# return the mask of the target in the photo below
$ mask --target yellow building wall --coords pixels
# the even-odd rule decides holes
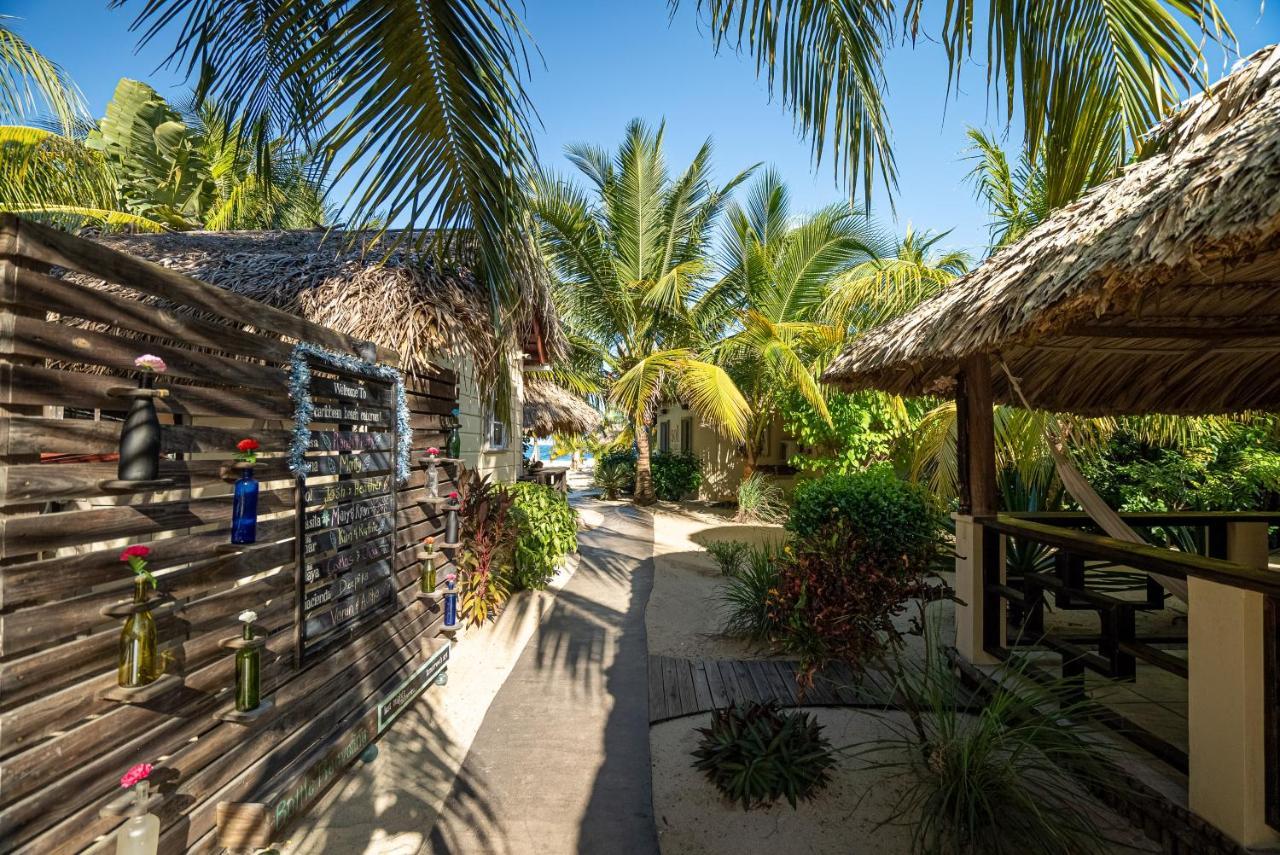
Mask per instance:
[[[677,404],[660,407],[654,426],[652,449],[657,454],[663,425],[670,431],[670,450],[674,452],[691,451],[700,459],[702,474],[702,483],[696,498],[701,501],[719,502],[735,500],[737,489],[742,477],[742,458],[739,444],[723,437],[699,418],[692,410]],[[757,459],[757,464],[763,466],[782,466],[796,449],[795,441],[784,434],[781,416],[775,416],[765,445]],[[690,448],[682,448],[680,426],[684,419],[692,419],[692,434]],[[779,484],[789,487],[794,480],[793,476],[769,475]]]
[[[474,367],[468,359],[457,363],[443,362],[459,374],[459,407],[461,456],[469,469],[473,469],[497,482],[515,482],[521,470],[522,406],[523,392],[522,375],[518,369],[512,369],[511,376],[513,393],[511,410],[506,415],[507,430],[505,447],[494,447],[489,441],[485,415],[487,408],[481,396],[481,386]],[[518,357],[512,363],[517,366],[521,363]]]

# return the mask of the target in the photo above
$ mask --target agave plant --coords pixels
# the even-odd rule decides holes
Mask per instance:
[[[781,712],[776,701],[754,702],[714,710],[710,727],[697,729],[702,738],[694,753],[694,767],[702,771],[726,798],[742,804],[744,811],[759,806],[766,806],[783,797],[795,809],[799,801],[813,798],[830,781],[830,771],[836,762],[829,742],[822,734],[822,726],[808,712],[796,711]]]

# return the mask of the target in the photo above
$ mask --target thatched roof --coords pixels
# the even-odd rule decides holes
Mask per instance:
[[[561,387],[546,381],[525,379],[524,387],[523,430],[536,436],[548,436],[552,434],[587,434],[596,432],[601,428],[603,421],[600,413],[580,398]]]
[[[405,244],[387,256],[390,235],[311,231],[188,232],[156,234],[108,234],[94,237],[97,242],[248,296],[342,332],[398,351],[407,370],[425,369],[431,359],[465,357],[487,366],[499,346],[487,291],[464,268],[438,269],[428,257]],[[528,304],[543,330],[559,336],[555,317],[545,311],[544,289],[532,282]],[[91,277],[76,275],[71,278],[98,285]]]
[[[909,314],[859,337],[829,368],[824,379],[849,389],[878,388],[901,394],[949,393],[961,359],[982,353],[1003,357],[1033,406],[1085,414],[1158,412],[1204,413],[1280,407],[1280,373],[1274,366],[1280,351],[1280,46],[1261,50],[1208,91],[1187,101],[1176,114],[1152,131],[1152,154],[1050,218]],[[1017,404],[1002,369],[993,370],[996,400]]]

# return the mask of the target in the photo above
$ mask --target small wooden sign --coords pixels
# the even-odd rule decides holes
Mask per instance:
[[[426,690],[446,668],[449,659],[451,646],[445,641],[419,668],[386,696],[377,706],[377,729],[379,734],[383,733],[401,712]]]

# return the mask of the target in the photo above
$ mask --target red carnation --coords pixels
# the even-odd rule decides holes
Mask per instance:
[[[141,781],[147,779],[153,770],[152,764],[144,763],[139,763],[130,768],[120,779],[120,784],[122,788],[128,788],[132,787]]]
[[[256,439],[250,438],[245,438],[238,442],[236,447],[237,449],[236,458],[241,462],[249,464],[255,463],[260,444]]]
[[[437,447],[431,447],[427,449],[426,453],[431,456],[436,456],[440,453]]]
[[[119,557],[121,561],[128,561],[132,558],[145,558],[149,555],[150,551],[149,547],[142,545],[132,545],[125,548],[122,552]]]

